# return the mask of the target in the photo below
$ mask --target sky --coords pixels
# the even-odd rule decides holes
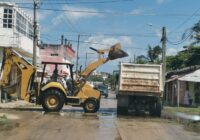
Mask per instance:
[[[97,54],[88,48],[93,47],[97,49],[103,49],[108,48],[114,44],[119,42],[124,50],[130,55],[127,58],[110,61],[106,64],[103,65],[97,70],[112,73],[112,71],[118,69],[119,62],[126,62],[133,61],[134,56],[147,55],[148,45],[154,46],[159,45],[161,46],[162,27],[166,26],[167,34],[167,38],[170,42],[167,42],[167,55],[175,55],[178,51],[182,50],[184,46],[192,42],[188,39],[183,41],[182,37],[183,33],[190,29],[193,25],[199,21],[200,13],[200,0],[39,0],[39,7],[37,12],[38,22],[40,26],[40,40],[46,43],[53,43],[55,44],[60,43],[62,33],[72,44],[74,50],[77,51],[77,46],[78,34],[80,34],[79,64],[85,67],[86,59],[86,53],[88,53],[87,63],[97,60]],[[33,0],[0,0],[1,1],[13,1],[31,16],[33,15],[32,4]],[[72,61],[75,63],[76,59]],[[171,45],[176,44],[178,45]]]

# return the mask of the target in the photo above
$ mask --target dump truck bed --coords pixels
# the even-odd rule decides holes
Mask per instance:
[[[120,66],[120,72],[119,89],[119,93],[124,94],[126,93],[131,94],[154,94],[161,94],[163,90],[162,73],[162,65],[143,64],[122,63],[121,63]]]

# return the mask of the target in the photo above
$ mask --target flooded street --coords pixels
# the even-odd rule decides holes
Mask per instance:
[[[127,116],[116,116],[116,100],[114,95],[110,94],[109,99],[102,97],[101,104],[101,108],[99,112],[95,114],[85,114],[81,108],[65,106],[62,113],[45,113],[41,110],[28,110],[24,109],[20,110],[0,110],[0,114],[6,113],[7,117],[13,121],[14,127],[4,131],[0,131],[0,139],[5,140],[56,140],[68,140],[66,139],[75,140],[87,140],[91,139],[98,140],[134,140],[180,140],[200,140],[200,134],[194,132],[186,131],[183,126],[175,121],[161,118],[152,118],[147,115],[135,116],[131,115]]]

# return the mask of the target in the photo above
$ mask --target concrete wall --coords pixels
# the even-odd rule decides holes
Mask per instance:
[[[65,58],[64,60],[63,50],[61,46],[59,47],[52,47],[48,46],[50,47],[46,47],[42,49],[40,49],[40,53],[41,61],[48,62],[66,62]],[[55,67],[53,66],[55,65],[48,65],[46,69],[49,75],[51,75],[52,74]],[[68,68],[65,66],[61,67],[59,67],[59,70],[62,70],[68,73],[70,73]],[[58,56],[52,56],[52,54],[58,54]]]

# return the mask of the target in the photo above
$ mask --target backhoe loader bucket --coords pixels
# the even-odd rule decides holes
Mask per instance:
[[[120,58],[126,57],[129,55],[127,53],[122,50],[121,51],[121,47],[120,43],[116,43],[118,44],[113,45],[110,49],[108,56],[109,59],[112,60]]]

